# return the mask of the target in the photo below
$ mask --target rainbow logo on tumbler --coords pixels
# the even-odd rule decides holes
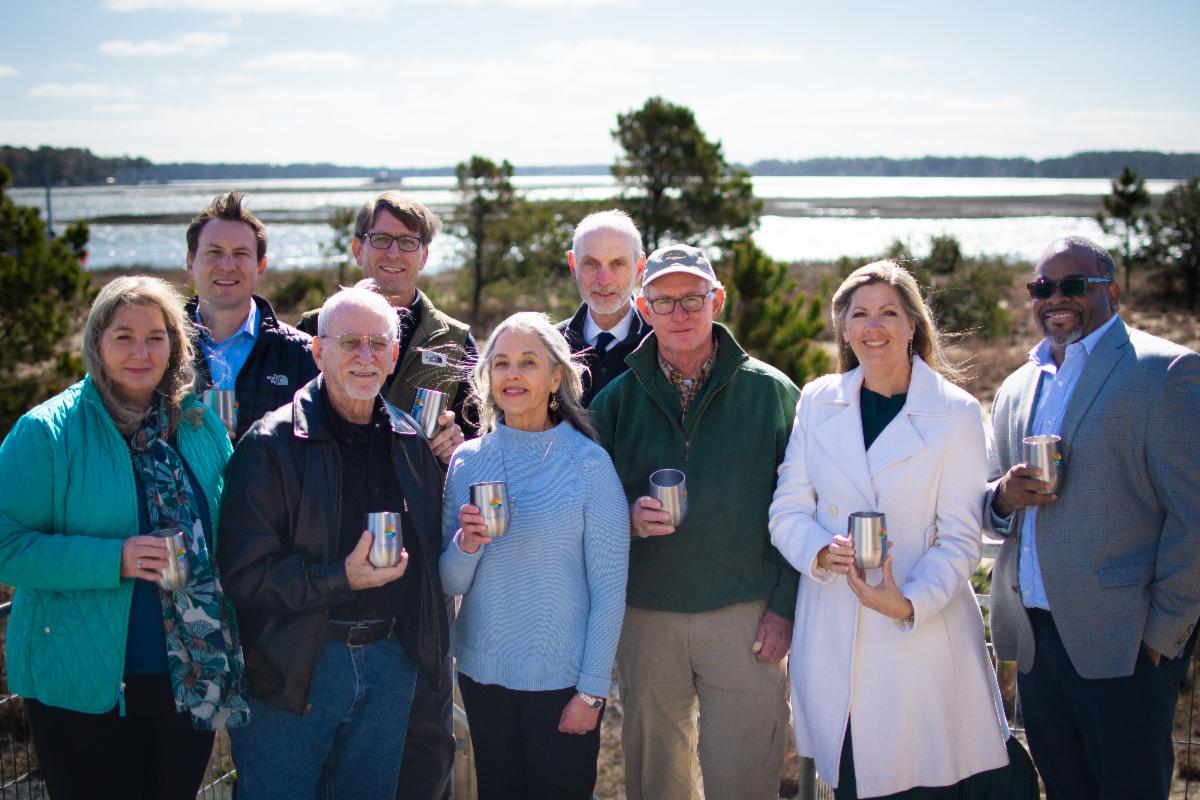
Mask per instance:
[[[494,511],[498,511],[504,506],[499,498],[499,497],[492,497],[488,502],[488,506],[490,510]]]

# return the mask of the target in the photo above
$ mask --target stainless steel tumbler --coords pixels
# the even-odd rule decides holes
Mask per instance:
[[[650,496],[654,497],[662,503],[662,510],[667,512],[670,516],[670,524],[674,527],[678,527],[686,516],[688,508],[688,497],[685,474],[681,471],[676,469],[660,469],[651,474],[649,481],[650,487]]]
[[[1060,484],[1062,461],[1060,449],[1061,437],[1057,435],[1037,435],[1024,438],[1024,460],[1027,465],[1041,469],[1041,479],[1049,485],[1046,490],[1040,494],[1052,494],[1056,493]]]
[[[425,388],[417,388],[412,410],[412,415],[420,425],[427,437],[431,439],[435,436],[438,426],[437,422],[438,418],[447,407],[447,394],[436,390]]]
[[[852,541],[855,551],[855,564],[862,569],[873,569],[881,567],[887,553],[887,530],[886,516],[883,512],[865,511],[850,513],[848,520],[848,536]]]
[[[183,528],[175,527],[157,530],[152,535],[160,537],[164,539],[168,551],[166,566],[161,572],[157,582],[162,589],[169,591],[176,591],[183,588],[186,584],[190,573],[187,549],[186,533]]]
[[[470,485],[470,496],[471,504],[477,506],[481,511],[484,521],[487,526],[487,536],[497,538],[507,533],[510,522],[510,506],[507,494],[506,482],[502,481],[478,482]]]
[[[371,564],[378,568],[390,567],[399,562],[403,542],[401,520],[399,512],[382,511],[365,513],[365,527],[373,536],[369,557]]]
[[[202,401],[215,412],[224,424],[231,438],[235,436],[237,416],[237,405],[235,391],[228,389],[210,389],[204,392]]]

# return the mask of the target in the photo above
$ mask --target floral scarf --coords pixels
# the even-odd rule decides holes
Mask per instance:
[[[242,727],[249,721],[249,707],[239,692],[243,687],[244,661],[232,604],[222,592],[215,564],[210,558],[197,502],[180,455],[167,441],[169,415],[162,398],[158,396],[140,427],[129,440],[134,467],[142,481],[151,530],[178,527],[185,531],[190,572],[186,586],[177,591],[160,590],[170,678],[177,711],[189,710],[195,730]]]

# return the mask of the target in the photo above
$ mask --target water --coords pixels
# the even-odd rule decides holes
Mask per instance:
[[[324,250],[333,233],[323,221],[336,207],[357,207],[385,187],[362,178],[174,182],[134,186],[73,187],[53,190],[54,226],[81,219],[91,221],[90,268],[138,265],[154,268],[177,268],[185,265],[185,220],[203,208],[216,194],[234,187],[248,192],[250,206],[268,223],[270,267],[277,269],[311,268],[328,263]],[[859,257],[879,253],[897,239],[907,242],[917,256],[927,251],[930,234],[956,235],[968,255],[991,254],[1026,260],[1035,259],[1047,242],[1059,236],[1077,233],[1113,246],[1117,240],[1104,235],[1091,217],[1031,216],[976,218],[890,218],[845,215],[845,211],[818,203],[805,217],[764,216],[756,240],[771,257],[787,260],[828,260],[844,255]],[[1097,206],[1111,186],[1106,179],[913,178],[766,176],[754,178],[755,194],[767,201],[839,200],[853,198],[965,198],[1095,196]],[[616,187],[610,175],[588,176],[519,176],[512,182],[530,199],[603,199],[616,195]],[[455,200],[453,176],[405,179],[403,190],[443,213]],[[431,249],[428,270],[434,271],[461,264],[461,244],[451,236],[440,236]],[[44,215],[44,190],[18,189],[10,191],[15,202],[39,208]],[[1150,193],[1161,194],[1176,185],[1170,181],[1147,181]]]

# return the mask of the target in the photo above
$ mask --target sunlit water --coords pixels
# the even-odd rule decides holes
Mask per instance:
[[[332,229],[312,220],[340,207],[357,207],[383,188],[367,178],[173,182],[165,184],[54,189],[52,203],[56,228],[72,220],[123,217],[118,223],[92,222],[88,265],[93,268],[136,265],[158,268],[182,267],[186,252],[183,223],[163,224],[152,219],[163,215],[190,216],[204,207],[216,194],[233,187],[248,191],[250,206],[269,223],[269,263],[276,269],[306,268],[324,265]],[[788,260],[830,260],[841,255],[868,256],[881,252],[895,240],[905,241],[918,256],[927,251],[929,235],[948,234],[958,237],[966,254],[995,254],[1017,259],[1034,259],[1052,238],[1075,233],[1113,244],[1088,217],[906,218],[764,216],[755,240],[773,257]],[[771,177],[754,178],[755,193],[765,200],[789,200],[910,197],[919,198],[1040,197],[1062,195],[1094,195],[1098,199],[1110,190],[1108,180],[969,178]],[[512,182],[529,199],[602,199],[616,195],[616,187],[610,175],[588,176],[519,176]],[[405,178],[402,189],[430,206],[445,208],[455,201],[453,177]],[[444,235],[434,242],[428,267],[432,272],[461,263],[461,244]],[[10,192],[16,202],[45,210],[43,190],[21,188]],[[1156,195],[1176,185],[1170,181],[1147,181],[1147,188]]]

